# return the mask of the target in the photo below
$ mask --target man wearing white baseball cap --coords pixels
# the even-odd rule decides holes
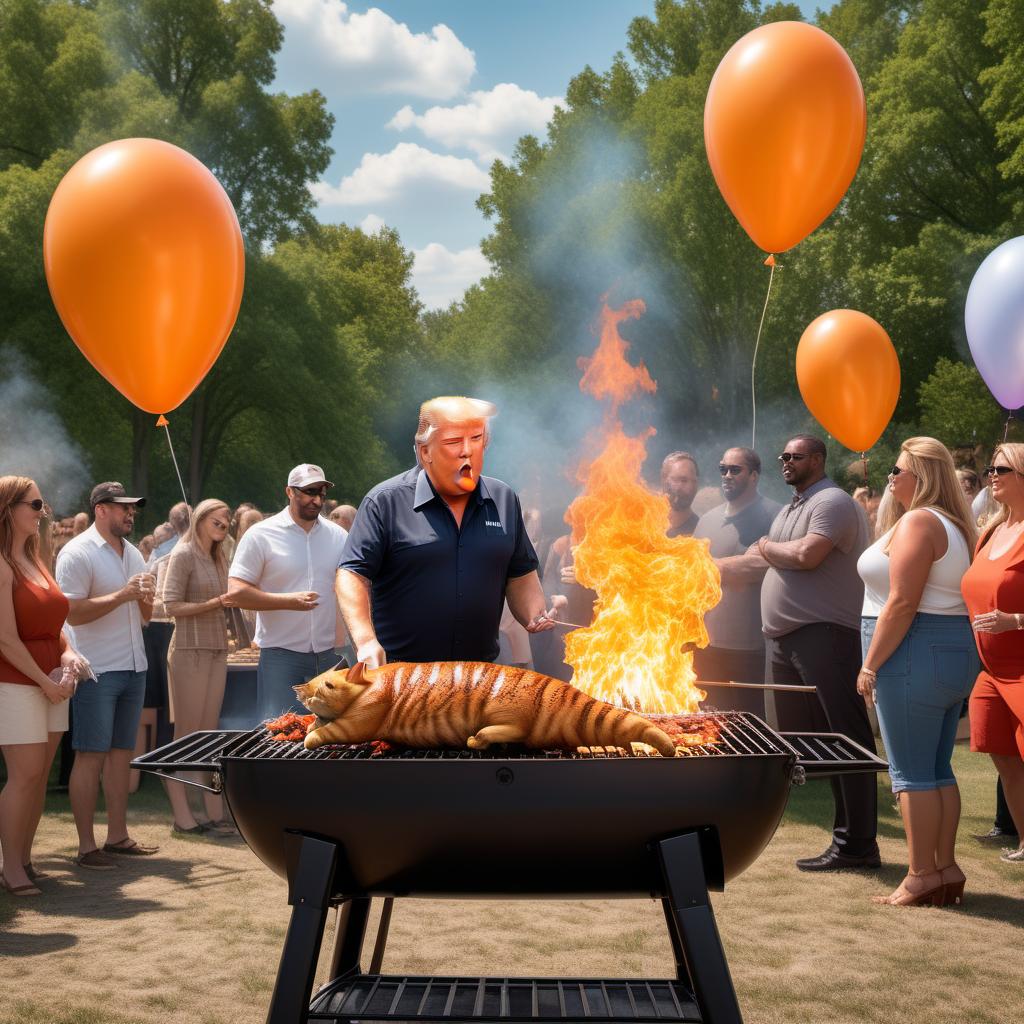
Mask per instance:
[[[348,531],[320,516],[328,489],[334,486],[318,465],[300,464],[289,472],[286,489],[289,504],[279,513],[253,525],[243,536],[230,567],[228,593],[241,608],[257,611],[255,642],[260,649],[257,677],[257,703],[261,719],[274,717],[288,710],[304,711],[291,689],[335,665],[336,599],[332,583]]]

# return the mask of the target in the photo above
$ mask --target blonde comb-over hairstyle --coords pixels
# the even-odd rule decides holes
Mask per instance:
[[[961,532],[973,557],[977,536],[970,508],[958,478],[951,454],[941,442],[929,437],[914,437],[903,441],[900,451],[907,456],[910,472],[914,475],[916,483],[914,496],[908,509],[903,509],[895,499],[883,503],[879,515],[878,532],[881,537],[896,524],[906,511],[922,508],[931,508],[943,513]],[[892,540],[890,536],[883,550],[888,553]]]
[[[414,440],[417,446],[427,444],[435,432],[443,425],[458,425],[468,422],[482,420],[485,425],[485,441],[490,439],[489,421],[497,412],[496,405],[487,401],[461,396],[442,396],[428,400],[421,405],[417,430]]]

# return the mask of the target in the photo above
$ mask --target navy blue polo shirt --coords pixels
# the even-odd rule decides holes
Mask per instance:
[[[538,560],[524,525],[518,498],[510,486],[495,478],[481,477],[466,506],[461,528],[423,470],[418,467],[378,484],[363,499],[338,565],[371,581],[371,611],[376,636],[391,661],[495,660],[499,652],[498,633],[507,581],[538,569]]]

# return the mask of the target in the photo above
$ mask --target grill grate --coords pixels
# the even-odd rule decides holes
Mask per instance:
[[[320,991],[312,1001],[309,1016],[310,1021],[370,1020],[496,1022],[613,1020],[625,1022],[700,1022],[701,1016],[691,991],[684,983],[674,980],[612,980],[544,978],[432,977],[357,975],[334,981]]]
[[[231,758],[287,760],[379,760],[427,761],[448,760],[561,760],[661,758],[659,754],[610,746],[539,751],[519,746],[501,746],[478,751],[463,748],[427,749],[396,748],[383,753],[372,744],[329,744],[312,751],[305,750],[301,743],[274,740],[260,727],[247,734],[237,743],[222,752]],[[777,742],[757,718],[744,712],[715,712],[686,716],[650,716],[655,723],[668,718],[706,729],[711,724],[718,732],[718,742],[679,747],[677,757],[761,756],[793,753]]]

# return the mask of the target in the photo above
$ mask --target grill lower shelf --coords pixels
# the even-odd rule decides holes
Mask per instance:
[[[344,1021],[450,1021],[469,1022],[588,1021],[596,1019],[651,1024],[658,1022],[699,1022],[702,1018],[689,986],[678,980],[612,980],[545,978],[456,977],[401,976],[360,974],[335,980],[316,994],[310,1006],[309,1020],[340,1024]]]

